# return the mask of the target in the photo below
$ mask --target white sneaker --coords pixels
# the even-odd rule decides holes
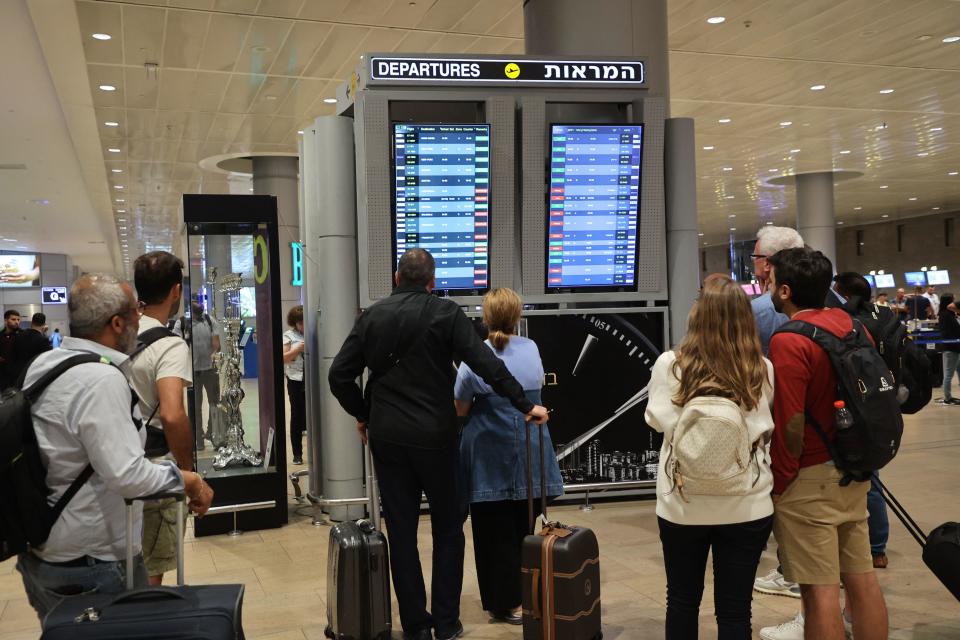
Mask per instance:
[[[794,619],[774,627],[768,627],[760,629],[760,638],[763,640],[804,640],[804,618],[802,613],[798,613]]]
[[[798,584],[786,580],[780,572],[775,569],[765,576],[756,578],[754,585],[754,590],[764,594],[775,595],[797,598],[801,598],[800,588]]]

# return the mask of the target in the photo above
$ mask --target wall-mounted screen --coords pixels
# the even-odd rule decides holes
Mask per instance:
[[[40,269],[39,256],[35,254],[0,254],[0,288],[15,288],[35,287],[40,285]]]
[[[62,287],[41,287],[42,303],[46,305],[67,304],[68,300],[68,288],[64,286]]]
[[[871,288],[876,288],[876,283],[875,279],[873,275],[866,274],[862,277],[867,281]]]
[[[430,251],[436,262],[436,290],[443,293],[481,294],[489,287],[489,266],[490,124],[417,124],[395,123],[393,136],[394,188],[394,272],[398,260],[406,250],[419,247]]]
[[[895,279],[893,274],[878,274],[875,276],[876,288],[880,289],[887,288],[893,288],[896,286]]]
[[[927,283],[925,272],[920,271],[916,272],[905,272],[905,279],[907,286],[925,286]]]
[[[937,270],[935,271],[926,271],[927,283],[929,285],[950,285],[949,271],[945,270]]]
[[[637,291],[637,236],[643,125],[586,125],[556,124],[551,126],[551,152],[547,241],[547,292]]]

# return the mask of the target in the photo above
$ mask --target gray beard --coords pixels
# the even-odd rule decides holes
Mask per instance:
[[[126,354],[131,353],[136,348],[138,335],[136,329],[131,325],[127,325],[118,340],[119,351]]]

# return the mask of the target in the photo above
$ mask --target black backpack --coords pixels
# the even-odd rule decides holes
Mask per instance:
[[[852,481],[865,481],[894,458],[899,448],[903,429],[903,420],[897,395],[897,386],[889,368],[859,321],[854,318],[852,331],[841,338],[812,324],[797,320],[790,321],[779,328],[776,333],[794,333],[807,337],[827,353],[837,379],[836,399],[844,401],[853,418],[853,426],[838,432],[833,442],[828,439],[822,426],[807,412],[807,419],[827,446],[837,467],[845,473],[842,486]]]
[[[72,356],[60,363],[25,390],[21,390],[22,378],[17,386],[6,389],[0,395],[0,485],[3,489],[0,493],[0,561],[43,544],[49,536],[51,529],[69,502],[92,475],[94,469],[88,464],[53,506],[49,505],[48,498],[52,492],[46,484],[47,471],[43,464],[32,420],[31,407],[40,394],[57,378],[67,370],[79,364],[101,362],[101,356],[86,353]]]
[[[844,309],[862,323],[871,334],[878,350],[892,373],[897,386],[903,389],[899,392],[901,400],[900,411],[904,414],[915,414],[928,404],[932,397],[934,382],[929,359],[911,340],[904,325],[899,319],[898,315],[888,308],[875,304],[862,304],[854,297]]]

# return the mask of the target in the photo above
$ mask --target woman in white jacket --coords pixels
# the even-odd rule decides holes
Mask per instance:
[[[712,549],[715,581],[714,598],[719,640],[751,639],[751,591],[759,559],[770,532],[773,512],[768,444],[774,425],[772,417],[773,367],[763,356],[749,301],[737,282],[719,274],[708,277],[688,320],[688,333],[677,348],[660,356],[653,369],[645,418],[651,427],[664,434],[657,484],[657,512],[667,580],[666,639],[675,640],[697,639],[698,618],[708,554]]]

